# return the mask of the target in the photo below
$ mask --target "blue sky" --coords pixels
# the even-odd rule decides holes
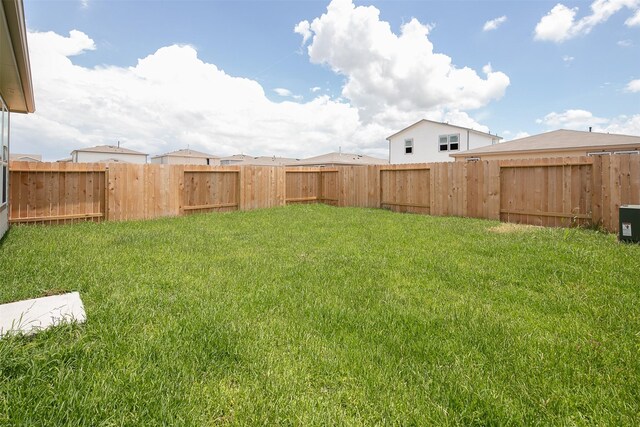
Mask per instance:
[[[422,118],[446,121],[498,134],[507,139],[564,127],[640,135],[640,0],[554,1],[268,1],[231,1],[25,0],[37,111],[29,117],[13,115],[13,152],[42,153],[49,161],[64,157],[77,147],[116,143],[154,155],[188,146],[219,155],[241,153],[301,157],[342,150],[386,157],[386,136]]]

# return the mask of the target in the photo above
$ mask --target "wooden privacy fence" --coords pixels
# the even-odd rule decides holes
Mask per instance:
[[[431,215],[473,217],[548,226],[564,226],[596,224],[616,233],[618,228],[618,207],[622,204],[640,204],[640,156],[626,154],[575,158],[437,163],[409,165],[342,166],[328,168],[296,168],[249,166],[220,167],[184,165],[81,164],[13,162],[10,166],[10,222],[15,223],[35,222],[54,223],[87,220],[130,220],[182,215],[194,212],[244,210],[280,206],[290,203],[327,203],[339,206],[380,208]]]

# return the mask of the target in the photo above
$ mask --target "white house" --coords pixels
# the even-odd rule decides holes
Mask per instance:
[[[103,145],[105,146],[98,146],[73,150],[71,153],[71,162],[76,163],[111,163],[118,162],[139,164],[143,164],[147,163],[147,158],[148,154],[143,153],[133,150],[117,146]]]
[[[9,163],[10,113],[31,113],[35,111],[35,107],[27,40],[27,28],[25,24],[24,12],[22,0],[3,0],[0,4],[0,64],[3,64],[0,68],[0,239],[8,229],[9,203]]]
[[[150,163],[155,164],[180,164],[203,165],[220,165],[220,158],[216,156],[189,149],[181,149],[175,151],[151,157]]]
[[[502,137],[460,126],[423,119],[388,137],[389,145],[389,162],[392,164],[423,163],[453,161],[455,159],[449,155],[481,147],[498,143]]]

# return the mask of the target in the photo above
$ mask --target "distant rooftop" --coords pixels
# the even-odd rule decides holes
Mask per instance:
[[[13,161],[23,161],[42,162],[42,155],[40,154],[34,154],[14,153],[10,153],[10,160]]]
[[[180,149],[178,150],[151,157],[156,158],[168,156],[182,157],[199,158],[210,158],[208,159],[216,158],[220,158],[217,156],[205,153],[190,149]]]
[[[291,162],[297,161],[297,159],[272,156],[260,156],[256,157],[243,154],[229,156],[220,158],[221,165],[246,165],[269,166],[281,166]]]
[[[108,145],[99,146],[84,148],[76,149],[71,152],[89,152],[108,153],[129,154],[146,155],[148,154],[126,148]]]
[[[466,157],[470,155],[512,152],[535,151],[557,151],[579,149],[594,149],[631,146],[636,147],[640,146],[640,136],[625,135],[561,129],[501,143],[450,155],[454,157]]]
[[[329,153],[313,157],[306,158],[295,162],[288,163],[287,166],[305,166],[325,164],[346,165],[366,165],[387,164],[389,163],[387,159],[376,158],[368,155],[348,153],[334,152]]]

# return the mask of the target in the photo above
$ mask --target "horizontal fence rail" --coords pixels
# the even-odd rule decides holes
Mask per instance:
[[[379,208],[430,215],[472,217],[546,226],[598,225],[612,232],[618,231],[618,209],[621,204],[640,204],[640,156],[622,155],[577,158],[481,161],[402,165],[341,166],[327,168],[294,168],[259,166],[235,166],[221,167],[184,165],[82,164],[11,162],[9,214],[11,223],[60,223],[88,221],[147,219],[212,211],[245,210],[281,206],[293,203],[324,203],[340,206]]]

